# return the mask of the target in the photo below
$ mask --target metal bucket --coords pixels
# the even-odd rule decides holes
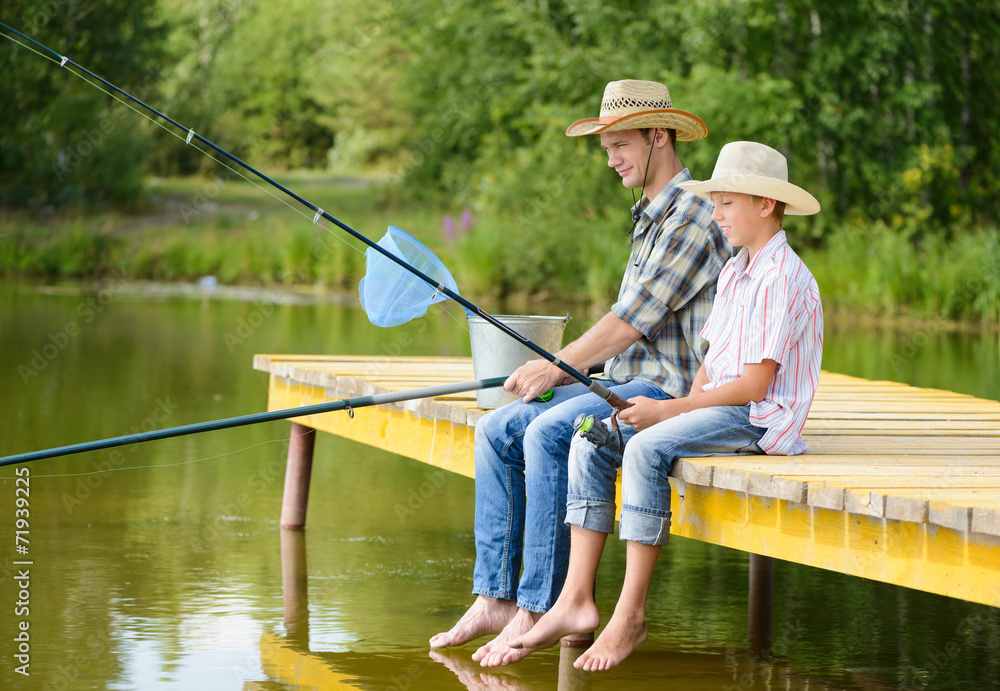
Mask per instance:
[[[468,315],[469,327],[475,378],[479,379],[503,376],[511,373],[526,362],[541,357],[533,351],[482,318],[475,315]],[[530,341],[552,354],[561,348],[564,328],[570,316],[536,316],[492,315],[499,321]],[[480,408],[493,409],[514,401],[520,398],[499,387],[477,391],[477,404]]]

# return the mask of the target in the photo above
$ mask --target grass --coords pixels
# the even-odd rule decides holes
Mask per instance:
[[[153,180],[149,199],[140,214],[103,214],[7,212],[0,217],[0,275],[11,278],[100,278],[114,271],[132,278],[162,281],[189,281],[212,275],[223,283],[267,285],[320,283],[335,289],[356,284],[364,270],[364,244],[325,219],[314,225],[312,210],[274,190],[276,197],[248,182],[200,179]],[[391,223],[442,243],[441,218],[436,211],[389,200],[377,186],[357,181],[345,181],[327,176],[290,174],[277,180],[367,237],[377,240]]]
[[[150,181],[148,200],[141,213],[0,212],[0,276],[10,279],[99,279],[113,274],[154,281],[194,281],[212,275],[222,284],[308,286],[335,291],[353,289],[364,274],[364,244],[329,222],[312,223],[314,211],[270,188],[262,189],[233,177],[228,180],[193,178]],[[408,230],[431,248],[451,270],[463,293],[471,299],[520,297],[573,299],[606,305],[615,298],[628,248],[615,220],[603,217],[571,221],[541,212],[517,217],[475,219],[471,230],[463,230],[462,209],[411,201],[374,182],[342,179],[317,173],[287,173],[276,180],[373,240],[380,238],[389,224]],[[877,223],[864,226],[845,225],[828,232],[821,249],[802,249],[800,253],[817,278],[827,311],[886,318],[945,318],[995,327],[1000,324],[1000,231],[995,227],[967,229],[952,239],[931,235],[919,239]],[[446,214],[452,217],[455,233],[446,233],[442,221]],[[799,248],[792,229],[789,240]]]
[[[861,227],[845,226],[827,235],[822,249],[805,250],[800,253],[817,280],[826,306],[855,315],[886,318],[934,318],[978,323],[985,326],[1000,327],[1000,231],[995,227],[970,229],[949,240],[937,234],[917,239],[877,223]]]

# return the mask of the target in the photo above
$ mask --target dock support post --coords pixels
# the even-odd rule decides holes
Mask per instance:
[[[305,526],[316,431],[293,421],[291,428],[290,440],[288,453],[280,524],[282,529],[302,530]]]
[[[771,645],[774,567],[774,558],[751,553],[749,557],[748,620],[748,641],[751,654],[762,657],[768,657]]]

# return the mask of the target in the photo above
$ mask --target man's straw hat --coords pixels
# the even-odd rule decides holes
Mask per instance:
[[[787,161],[781,153],[772,148],[760,143],[745,141],[727,143],[721,150],[711,179],[706,181],[691,181],[679,183],[679,187],[702,197],[709,198],[712,192],[726,192],[741,193],[774,199],[786,203],[785,215],[813,215],[820,211],[820,204],[809,192],[787,181]]]
[[[608,83],[605,90],[599,117],[580,120],[569,126],[566,132],[567,136],[580,136],[610,131],[647,128],[675,129],[678,141],[697,141],[707,136],[707,127],[701,119],[691,113],[674,109],[667,88],[660,83],[640,80],[621,80]]]

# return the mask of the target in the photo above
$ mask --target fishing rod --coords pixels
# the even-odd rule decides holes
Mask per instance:
[[[246,415],[214,421],[198,423],[160,430],[156,430],[8,456],[0,457],[0,466],[20,464],[38,460],[174,437],[310,415],[345,410],[352,418],[354,409],[422,398],[429,398],[497,387],[503,384],[507,377],[489,378],[357,397],[299,407]]]
[[[196,139],[230,160],[315,212],[313,224],[323,218],[333,223],[344,231],[394,262],[449,298],[457,302],[468,311],[472,312],[551,363],[568,375],[587,386],[588,390],[598,395],[607,402],[618,412],[632,405],[598,382],[567,364],[461,296],[379,245],[322,209],[194,131],[193,128],[186,127],[103,78],[28,36],[1,22],[0,26],[32,43],[59,59],[60,66],[65,67],[71,66],[93,78],[187,134],[186,143],[190,144],[192,139]]]

